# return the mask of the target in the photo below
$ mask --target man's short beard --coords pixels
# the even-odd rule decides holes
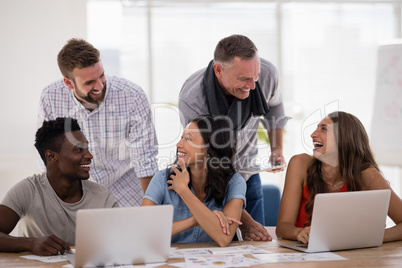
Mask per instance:
[[[100,99],[96,100],[95,100],[91,97],[89,91],[88,94],[86,96],[82,95],[78,95],[80,98],[89,103],[92,104],[99,106],[101,104],[104,99],[106,91],[106,84],[105,82],[104,86],[102,82],[103,87],[102,92],[102,97]],[[78,90],[77,84],[76,84],[74,79],[71,80],[73,81],[75,88],[77,88]]]

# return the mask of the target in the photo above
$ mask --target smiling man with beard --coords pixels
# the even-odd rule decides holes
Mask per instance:
[[[84,40],[72,38],[68,41],[58,54],[58,64],[63,78],[47,86],[43,91],[41,96],[38,123],[39,127],[44,120],[67,116],[77,119],[85,135],[89,141],[90,149],[94,156],[90,174],[92,179],[111,190],[121,206],[139,206],[151,178],[158,170],[156,156],[158,152],[156,135],[149,104],[146,96],[141,87],[125,79],[113,76],[106,76],[102,63],[99,50]]]
[[[70,250],[70,246],[74,246],[75,240],[76,212],[80,209],[86,209],[118,207],[118,203],[112,193],[104,187],[92,181],[88,181],[91,165],[92,155],[88,149],[88,142],[75,119],[67,118],[59,118],[55,120],[47,121],[37,130],[35,146],[47,167],[47,172],[29,177],[21,181],[9,190],[0,205],[0,252],[20,252],[27,251],[44,256],[61,254]],[[15,237],[8,235],[20,221],[20,229],[21,237]]]

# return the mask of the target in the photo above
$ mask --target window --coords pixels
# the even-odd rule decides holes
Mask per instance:
[[[185,79],[195,71],[206,66],[212,58],[216,43],[222,38],[234,33],[244,34],[251,38],[259,48],[260,56],[269,60],[278,67],[286,112],[292,118],[286,129],[284,149],[287,160],[296,153],[311,152],[312,144],[309,136],[316,124],[322,117],[321,111],[325,108],[328,112],[337,109],[347,111],[359,117],[370,133],[376,78],[377,47],[380,42],[400,37],[400,1],[292,1],[178,1],[112,1],[90,0],[88,8],[88,40],[101,49],[106,72],[123,76],[142,86],[154,108],[155,121],[160,145],[160,156],[174,157],[175,145],[180,134],[177,111],[172,105],[177,104],[178,94]],[[108,12],[97,12],[102,9]],[[108,14],[106,19],[103,14]]]

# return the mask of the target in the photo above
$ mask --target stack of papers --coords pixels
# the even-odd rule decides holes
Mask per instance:
[[[261,249],[257,247],[249,245],[242,246],[238,246],[219,248],[220,247],[206,248],[199,248],[183,249],[171,248],[169,259],[184,258],[186,262],[173,263],[169,263],[170,266],[183,267],[219,267],[223,268],[228,267],[247,267],[267,263],[294,262],[327,261],[332,261],[345,260],[347,259],[331,252],[315,253],[273,253],[269,251]],[[68,254],[54,256],[42,257],[35,255],[26,255],[20,257],[27,259],[50,263],[68,261]],[[154,264],[140,265],[130,265],[118,266],[121,267],[133,267],[137,268],[142,267],[156,267],[161,265],[163,263],[152,263]],[[70,264],[63,266],[65,268],[69,268],[74,267]],[[254,258],[246,257],[243,255],[248,254]]]

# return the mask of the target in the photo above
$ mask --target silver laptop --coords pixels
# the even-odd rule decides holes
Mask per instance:
[[[317,194],[315,198],[313,215],[312,217],[309,241],[306,245],[300,242],[286,242],[286,240],[278,240],[277,243],[282,246],[301,251],[308,252],[320,252],[342,250],[370,247],[374,247],[382,245],[391,191],[387,190],[379,190],[333,193]]]
[[[154,206],[116,208],[94,209],[81,210],[77,211],[76,233],[75,258],[69,258],[75,267],[85,267],[114,265],[137,264],[160,262],[166,262],[169,256],[171,241],[173,214],[173,205],[160,205]]]

